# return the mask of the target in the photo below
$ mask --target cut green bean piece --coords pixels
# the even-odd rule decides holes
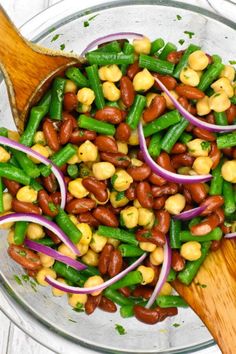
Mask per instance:
[[[184,118],[182,116],[180,122],[170,127],[164,136],[161,142],[161,146],[162,150],[166,151],[166,152],[170,153],[174,145],[178,140],[188,125],[190,123]]]
[[[178,79],[179,79],[180,75],[181,72],[183,68],[187,66],[188,62],[188,59],[190,55],[191,54],[197,50],[201,49],[200,48],[200,47],[193,44],[190,44],[188,48],[185,51],[179,62],[175,68],[173,74],[174,77]]]
[[[12,149],[10,149],[13,155],[16,159],[22,169],[28,176],[32,178],[36,178],[40,176],[40,171],[36,164],[23,152],[18,150]]]
[[[87,116],[82,114],[82,115],[79,116],[78,122],[78,126],[81,128],[90,130],[95,131],[98,133],[106,135],[114,135],[116,131],[115,126],[109,123],[101,121],[98,120]]]
[[[105,104],[105,100],[103,94],[102,87],[98,72],[98,66],[96,65],[91,65],[93,66],[86,67],[86,71],[89,81],[90,86],[93,91],[94,91],[95,95],[95,104],[98,109],[100,109],[104,108]]]
[[[91,276],[98,275],[100,275],[100,273],[97,267],[96,267],[89,265],[86,264],[86,268],[87,266],[87,268],[80,271],[80,274],[87,277],[87,278]],[[81,263],[85,264],[86,263],[84,263],[80,261],[80,263]]]
[[[170,245],[172,249],[179,249],[181,246],[181,242],[179,236],[180,236],[181,226],[181,222],[182,221],[178,220],[171,219],[170,228]]]
[[[28,222],[22,221],[18,221],[15,223],[14,234],[14,243],[17,245],[22,245],[24,242],[28,225]]]
[[[0,136],[7,137],[8,137],[8,129],[4,127],[0,127]]]
[[[159,156],[161,151],[161,140],[162,136],[159,132],[154,134],[153,134],[150,141],[148,148],[149,153],[151,156],[151,157],[155,158]]]
[[[86,58],[88,61],[90,65],[91,65],[95,64],[105,66],[103,65],[107,65],[118,64],[116,65],[124,64],[129,65],[127,64],[132,64],[134,61],[134,55],[133,53],[129,54],[125,54],[122,52],[118,53],[106,52],[90,52],[86,53]]]
[[[33,145],[33,142],[34,136],[42,120],[46,114],[48,110],[46,106],[36,106],[31,109],[29,119],[26,128],[20,138],[20,143],[24,145],[29,147]]]
[[[171,282],[175,280],[177,275],[176,271],[172,268],[171,268],[167,278],[167,282]]]
[[[224,161],[220,161],[220,162],[217,166],[212,172],[212,178],[209,191],[209,195],[220,195],[222,194],[223,182],[223,178],[221,174],[221,170],[223,162]]]
[[[181,121],[181,117],[179,112],[177,111],[179,110],[174,110],[167,113],[166,113],[157,119],[148,124],[144,126],[143,131],[144,129],[144,136],[147,137],[151,135],[167,128],[180,122]]]
[[[122,318],[129,318],[134,316],[134,306],[133,304],[131,305],[124,305],[120,307],[120,314]],[[146,301],[140,300],[142,301],[135,302],[135,304],[139,304],[141,306],[145,307],[145,306],[147,303],[147,301]]]
[[[200,223],[202,219],[200,216],[196,216],[198,217],[195,217],[189,221],[188,225],[189,229],[193,226],[194,226]]]
[[[152,71],[165,75],[172,75],[174,70],[174,64],[170,62],[163,60],[157,59],[150,56],[144,54],[140,54],[139,59],[139,65],[141,68],[145,68],[151,71]]]
[[[151,48],[150,55],[153,55],[157,53],[163,46],[164,48],[165,43],[163,39],[162,38],[158,38],[151,43]]]
[[[78,271],[71,267],[63,263],[56,261],[53,266],[54,269],[57,274],[69,281],[82,287],[87,279],[87,277],[83,276],[80,271]]]
[[[228,125],[227,116],[226,118],[226,113],[224,112],[214,112],[215,121],[217,125]]]
[[[52,86],[52,90],[50,106],[49,111],[49,116],[53,119],[57,120],[61,120],[62,118],[62,108],[64,93],[64,91],[66,80],[65,78],[57,77],[56,77],[53,82]]]
[[[37,191],[37,192],[44,189],[42,185],[38,182],[36,181],[38,180],[32,179],[31,179],[30,183],[30,187]]]
[[[79,175],[79,169],[77,165],[69,165],[67,168],[67,172],[70,177],[74,179],[78,177]]]
[[[29,185],[31,180],[29,176],[27,175],[20,169],[7,163],[0,163],[0,177],[3,177],[20,183],[24,185]]]
[[[121,52],[121,47],[118,41],[112,41],[112,42],[105,44],[92,51],[93,52],[110,52],[117,53]]]
[[[236,208],[234,196],[234,192],[232,184],[229,182],[224,180],[223,183],[223,188],[224,206],[224,211],[226,215],[229,215],[235,212]]]
[[[54,164],[59,167],[63,166],[71,157],[77,153],[76,148],[71,144],[67,144],[56,153],[53,155],[51,159]]]
[[[217,143],[217,147],[220,149],[222,149],[236,146],[236,131],[231,133],[225,134],[223,134],[218,136],[216,141]]]
[[[98,234],[99,235],[110,238],[114,238],[126,243],[136,246],[138,245],[138,242],[135,237],[135,234],[124,230],[122,229],[116,228],[100,225],[97,232]]]
[[[208,69],[204,72],[200,79],[200,82],[198,86],[198,89],[205,91],[219,76],[224,67],[224,65],[219,62],[214,62],[216,63],[211,64]]]
[[[133,104],[126,118],[126,122],[130,127],[132,129],[136,129],[138,125],[143,111],[146,105],[146,97],[138,94],[135,97],[134,103]]]
[[[120,293],[116,290],[110,289],[112,288],[107,288],[104,292],[104,296],[106,297],[117,304],[121,306],[128,305],[134,305],[134,301],[131,299],[126,297]]]
[[[186,144],[193,139],[192,135],[188,133],[184,132],[183,132],[180,137],[179,140],[181,143]]]
[[[89,83],[88,79],[84,76],[79,68],[75,67],[71,67],[67,69],[65,73],[65,76],[76,84],[79,88],[88,87],[89,87]]]
[[[132,54],[134,53],[134,49],[133,45],[128,42],[125,42],[123,48],[123,53],[126,54]],[[122,74],[125,75],[126,73],[126,69],[127,71],[128,64],[122,64],[120,67]]]
[[[177,49],[176,45],[170,42],[167,42],[163,49],[159,55],[159,57],[158,58],[162,60],[166,60],[167,57],[169,53],[177,50]]]
[[[56,245],[55,244],[51,238],[49,237],[44,237],[44,238],[36,240],[34,241],[36,242],[43,245],[51,247]]]
[[[116,282],[109,287],[110,289],[115,290],[132,285],[139,284],[141,284],[143,280],[143,278],[141,272],[137,271],[131,271],[121,279]]]
[[[188,305],[184,300],[184,299],[179,296],[173,295],[161,295],[163,296],[158,296],[156,301],[158,306],[162,308],[177,307],[181,307],[185,308],[189,306]]]
[[[2,177],[0,177],[0,213],[3,213],[4,211],[3,195],[3,184]]]
[[[37,107],[44,107],[44,108],[46,112],[45,114],[47,114],[49,110],[51,99],[51,90],[48,90],[46,93],[39,102],[38,101]]]
[[[122,244],[118,246],[119,251],[120,250],[123,257],[138,257],[145,253],[143,250],[138,247],[127,244]]]
[[[55,218],[56,222],[58,225],[70,239],[73,243],[77,244],[80,240],[82,236],[82,234],[80,231],[74,224],[66,213],[66,212],[61,209],[60,209],[58,214]]]
[[[185,231],[181,231],[179,235],[179,238],[181,242],[196,241],[202,243],[202,242],[211,241],[215,240],[218,241],[222,238],[223,233],[221,229],[218,227],[217,227],[209,233],[201,236],[196,236],[191,234],[191,232],[186,230]]]

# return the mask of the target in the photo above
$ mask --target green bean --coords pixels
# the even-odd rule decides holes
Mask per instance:
[[[223,178],[221,174],[221,170],[223,162],[224,161],[220,161],[220,162],[217,166],[212,172],[212,178],[209,191],[209,195],[220,195],[222,194],[223,182]]]
[[[130,305],[124,305],[120,307],[120,314],[122,318],[129,318],[134,316],[134,304]],[[139,305],[144,307],[147,303],[147,301],[144,301],[142,300],[138,302],[134,302],[137,304],[138,303]]]
[[[193,226],[194,226],[200,223],[202,219],[200,216],[196,216],[198,217],[195,217],[189,221],[188,225],[189,229]]]
[[[89,83],[88,79],[84,76],[79,68],[75,67],[71,67],[67,69],[65,73],[65,76],[76,84],[77,87],[81,88],[85,87],[89,87]]]
[[[175,78],[179,79],[180,75],[181,72],[183,68],[187,66],[188,62],[188,59],[190,55],[191,54],[197,50],[201,49],[200,48],[200,47],[193,44],[190,44],[188,48],[185,51],[179,62],[176,66],[174,70],[173,75]]]
[[[171,219],[170,228],[170,245],[172,249],[179,249],[181,247],[181,243],[179,237],[181,229],[181,222],[182,221],[178,220]]]
[[[221,71],[223,70],[224,66],[223,64],[219,62],[214,62],[216,63],[211,64],[207,70],[203,73],[200,79],[200,82],[198,86],[198,89],[205,91],[219,76]]]
[[[111,102],[112,101],[107,101],[105,105],[110,107],[114,107],[120,109],[120,107],[117,101]]]
[[[141,284],[143,280],[143,278],[141,272],[137,271],[132,271],[127,274],[121,279],[114,283],[109,287],[110,289],[115,290],[132,285],[139,284]]]
[[[2,177],[0,177],[0,213],[3,213],[4,211],[3,195],[3,184]]]
[[[57,166],[60,167],[64,165],[72,156],[76,154],[76,150],[74,146],[71,144],[67,144],[51,157],[52,162]]]
[[[154,134],[153,134],[150,141],[148,148],[149,154],[154,158],[158,157],[161,151],[161,140],[162,136],[159,132]]]
[[[14,234],[14,243],[17,245],[22,245],[24,242],[25,237],[28,225],[28,222],[22,221],[18,221],[15,223]]]
[[[44,238],[36,240],[34,241],[36,242],[43,245],[51,247],[56,245],[55,244],[51,238],[49,237],[44,237]]]
[[[58,214],[55,218],[56,222],[58,225],[70,239],[73,243],[77,244],[80,240],[82,236],[82,234],[80,231],[74,224],[70,219],[68,215],[61,209],[60,209]]]
[[[123,257],[136,257],[140,256],[145,253],[143,250],[138,247],[127,244],[122,244],[117,248],[120,250]]]
[[[79,116],[78,123],[79,127],[82,128],[94,131],[101,134],[108,135],[114,135],[116,131],[115,127],[112,124],[95,119],[82,114],[82,115]]]
[[[181,143],[186,144],[193,139],[192,135],[188,133],[184,132],[183,132],[180,137],[179,140]]]
[[[134,55],[133,53],[129,54],[125,54],[122,52],[118,53],[106,52],[90,52],[86,53],[86,58],[88,61],[90,65],[95,64],[104,66],[105,65],[118,64],[116,65],[123,64],[132,64],[134,61]]]
[[[24,153],[21,151],[13,149],[10,149],[13,155],[16,159],[22,169],[28,176],[32,178],[36,178],[40,176],[40,171],[36,164]]]
[[[121,306],[128,305],[134,305],[134,301],[131,299],[126,297],[117,291],[110,288],[107,288],[104,292],[104,296],[111,300],[112,301]]]
[[[157,59],[150,56],[144,54],[140,54],[139,59],[139,65],[141,68],[145,68],[151,71],[152,71],[165,75],[172,75],[174,70],[174,64],[170,62],[163,60]]]
[[[7,137],[8,137],[8,129],[4,127],[0,127],[0,136]]]
[[[158,306],[162,308],[177,307],[181,307],[185,308],[189,306],[188,305],[184,300],[182,297],[174,295],[161,295],[163,296],[158,296],[156,301]]]
[[[151,43],[151,48],[150,55],[153,55],[157,53],[163,46],[164,48],[165,43],[163,39],[162,38],[158,38]]]
[[[166,60],[169,53],[177,50],[177,49],[176,45],[170,42],[167,42],[166,44],[159,55],[158,58],[162,60]]]
[[[11,157],[9,161],[7,162],[14,166],[21,169],[21,167],[15,157],[16,156],[11,155]]]
[[[217,143],[217,147],[220,149],[222,149],[236,146],[236,131],[231,133],[225,134],[223,134],[218,136],[216,141]]]
[[[104,108],[105,104],[105,100],[103,94],[101,83],[98,72],[98,66],[96,65],[91,65],[93,66],[86,67],[86,72],[89,80],[89,84],[92,90],[94,91],[95,95],[95,104],[98,110]]]
[[[100,275],[100,273],[97,267],[92,266],[88,265],[86,265],[87,268],[83,270],[80,271],[80,274],[88,278],[88,277],[96,275]],[[82,263],[81,260],[80,262]]]
[[[37,106],[36,106],[31,109],[29,119],[26,128],[20,138],[20,143],[26,146],[30,146],[29,147],[33,145],[33,142],[34,136],[43,118],[47,112],[46,111],[45,107]]]
[[[87,279],[87,277],[81,275],[81,271],[78,271],[71,267],[63,263],[56,261],[53,266],[54,269],[57,274],[69,281],[82,287]]]
[[[230,98],[230,100],[232,104],[236,104],[236,95],[234,95],[234,96]]]
[[[56,77],[53,82],[52,86],[51,103],[50,101],[49,115],[52,119],[59,120],[63,119],[62,118],[62,107],[63,101],[64,91],[66,80],[65,78],[57,77]]]
[[[74,179],[78,177],[79,175],[79,169],[77,165],[69,165],[67,168],[67,173],[70,177]]]
[[[113,41],[111,42],[106,44],[100,47],[99,47],[95,50],[92,52],[110,52],[117,53],[121,52],[121,48],[119,42],[117,41]]]
[[[226,118],[226,113],[224,112],[214,112],[214,116],[215,118],[216,124],[221,125],[228,125],[227,116]]]
[[[42,185],[38,182],[36,181],[38,180],[32,179],[31,179],[30,183],[30,187],[37,191],[43,190],[44,189]]]
[[[128,42],[126,42],[124,43],[123,52],[125,54],[133,54],[134,52],[134,46]],[[122,73],[122,75],[125,75],[126,73],[126,69],[127,71],[128,64],[122,64],[120,67],[120,69]]]
[[[215,54],[214,53],[211,57],[214,63],[222,63],[222,59],[219,55]]]
[[[132,129],[136,129],[138,125],[143,111],[146,105],[146,97],[138,94],[135,97],[135,99],[133,105],[132,105],[126,118],[126,122],[130,127]]]
[[[202,236],[198,236],[192,235],[190,231],[185,230],[180,232],[179,237],[181,242],[196,241],[201,243],[202,242],[217,240],[217,241],[221,239],[223,234],[221,229],[218,227],[216,227],[216,228],[207,234],[206,234]]]
[[[122,229],[116,228],[100,225],[98,228],[98,232],[97,230],[98,235],[101,235],[105,237],[118,239],[120,241],[136,246],[138,245],[138,242],[135,237],[135,234],[128,231],[126,231]]]
[[[171,268],[167,278],[167,282],[171,282],[175,280],[177,275],[176,271],[172,268]]]
[[[226,215],[227,215],[231,214],[235,212],[236,208],[234,197],[234,192],[232,184],[229,182],[224,180],[223,183],[223,188],[224,206],[224,211]]]
[[[0,163],[0,177],[4,177],[11,180],[18,182],[21,184],[25,185],[29,185],[30,183],[30,177],[27,175],[20,169],[7,163]]]
[[[170,127],[164,136],[161,142],[161,146],[162,150],[167,151],[169,154],[174,145],[182,134],[188,125],[190,123],[183,117],[182,116],[180,122]]]
[[[178,111],[179,110],[174,110],[164,114],[160,117],[144,126],[144,129],[143,127],[145,137],[147,137],[164,129],[168,128],[168,127],[178,123],[181,121],[181,117]]]
[[[211,245],[211,242],[203,242],[201,248],[201,256],[198,260],[194,261],[188,261],[185,267],[182,271],[180,271],[177,277],[180,282],[186,285],[189,285],[192,281],[196,275],[200,267],[206,258]]]
[[[90,175],[91,171],[87,165],[83,163],[80,163],[79,166],[79,177],[83,178]]]

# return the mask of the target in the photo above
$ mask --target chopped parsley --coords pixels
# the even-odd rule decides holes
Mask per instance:
[[[26,252],[21,250],[17,252],[19,253],[18,254],[21,256],[25,257],[26,256]]]
[[[93,16],[88,19],[88,21],[91,21],[99,15],[100,14],[97,14]]]
[[[84,21],[83,25],[84,27],[88,27],[89,26],[91,21],[99,15],[98,13],[97,15],[95,15],[89,18],[88,20]]]
[[[116,330],[119,334],[120,335],[125,335],[127,333],[123,326],[119,324],[115,324],[115,328]]]
[[[236,60],[229,60],[229,63],[232,65],[236,65]]]
[[[185,41],[184,39],[181,39],[177,42],[181,45],[183,45]]]
[[[118,177],[118,175],[116,174],[112,176],[111,179],[111,183],[114,187],[114,184],[116,180]]]
[[[51,40],[51,42],[53,42],[57,40],[62,34],[56,34]]]
[[[142,234],[141,236],[145,238],[150,238],[152,235],[151,231],[147,231],[143,233]]]
[[[53,202],[49,202],[48,205],[49,208],[51,212],[53,212],[57,210],[57,208]]]
[[[30,278],[27,274],[23,274],[25,275],[22,275],[22,279],[24,282],[28,282],[30,279]]]
[[[123,191],[121,192],[117,192],[115,199],[117,201],[118,201],[122,200],[125,196],[125,192]]]
[[[120,157],[116,159],[119,161],[126,161],[127,159],[127,157]]]
[[[13,277],[15,281],[16,281],[18,285],[23,285],[23,284],[19,276],[15,275]]]
[[[178,13],[176,16],[177,20],[181,20],[182,18]]]
[[[180,323],[175,323],[171,326],[177,327],[176,328],[182,325],[178,324]]]
[[[188,35],[190,39],[195,35],[195,33],[190,31],[184,31],[184,34]]]
[[[65,48],[65,44],[64,43],[60,45],[60,50],[62,50],[62,52]]]
[[[54,30],[55,32],[55,29],[57,28],[53,27],[49,30],[49,33],[52,33]]]
[[[202,284],[198,282],[194,284],[197,286],[198,286],[202,288],[206,288],[208,286],[206,284]]]
[[[202,149],[204,150],[208,150],[210,146],[210,142],[208,141],[203,141],[201,144]]]
[[[75,320],[69,318],[68,321],[75,323],[77,323],[77,321],[73,321]]]
[[[84,305],[83,304],[78,302],[79,303],[77,303],[75,308],[73,308],[73,311],[78,312],[84,312]]]
[[[89,26],[89,22],[88,21],[84,21],[83,25],[84,27],[88,27]]]

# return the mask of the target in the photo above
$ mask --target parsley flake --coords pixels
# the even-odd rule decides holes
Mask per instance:
[[[185,41],[184,39],[181,39],[177,42],[181,45],[183,45]]]
[[[195,35],[195,33],[190,31],[184,31],[184,34],[188,35],[190,39]]]
[[[232,65],[236,65],[236,60],[229,60],[229,63]]]
[[[176,16],[177,20],[181,20],[182,18],[178,13]]]
[[[56,34],[51,40],[51,42],[53,42],[57,40],[62,34]]]
[[[83,25],[84,27],[88,27],[89,26],[89,22],[88,21],[84,21]]]
[[[117,201],[118,201],[122,200],[125,196],[125,195],[124,191],[120,192],[117,192],[115,199]]]
[[[171,326],[177,327],[176,328],[180,326],[180,324],[179,323],[175,323]]]
[[[84,305],[83,304],[78,302],[79,303],[77,303],[75,308],[73,308],[73,311],[78,312],[84,312]]]
[[[13,277],[15,281],[16,281],[18,285],[23,285],[23,284],[20,278],[18,277],[20,276],[14,275]]]
[[[208,150],[210,147],[210,142],[208,141],[203,141],[201,144],[202,149],[204,150]]]
[[[115,328],[117,332],[121,335],[125,335],[127,333],[123,326],[119,324],[115,324]]]
[[[195,284],[195,285],[200,287],[201,288],[205,288],[208,286],[206,284],[202,284],[198,282],[196,283]]]
[[[60,50],[62,50],[62,52],[65,48],[65,44],[64,43],[60,45]]]
[[[49,202],[48,205],[49,208],[51,212],[53,212],[57,210],[57,209],[54,203],[53,202]]]
[[[114,187],[114,184],[116,180],[118,177],[118,175],[116,174],[112,176],[111,179],[111,183]]]

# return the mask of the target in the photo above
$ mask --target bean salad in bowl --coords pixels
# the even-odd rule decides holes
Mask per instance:
[[[100,38],[90,44],[81,54],[86,60],[84,66],[68,68],[62,76],[55,78],[49,91],[31,111],[25,130],[21,135],[5,128],[0,128],[0,228],[8,230],[8,255],[42,286],[51,286],[53,296],[67,296],[69,305],[90,315],[97,309],[109,312],[119,311],[123,318],[134,317],[147,324],[154,324],[178,313],[178,307],[187,307],[185,301],[173,292],[171,282],[177,279],[186,285],[191,283],[208,254],[220,248],[222,237],[231,238],[236,236],[236,87],[234,66],[223,63],[220,56],[203,52],[199,46],[191,44],[184,50],[178,50],[176,45],[158,38],[153,41],[141,34],[124,32]]]

